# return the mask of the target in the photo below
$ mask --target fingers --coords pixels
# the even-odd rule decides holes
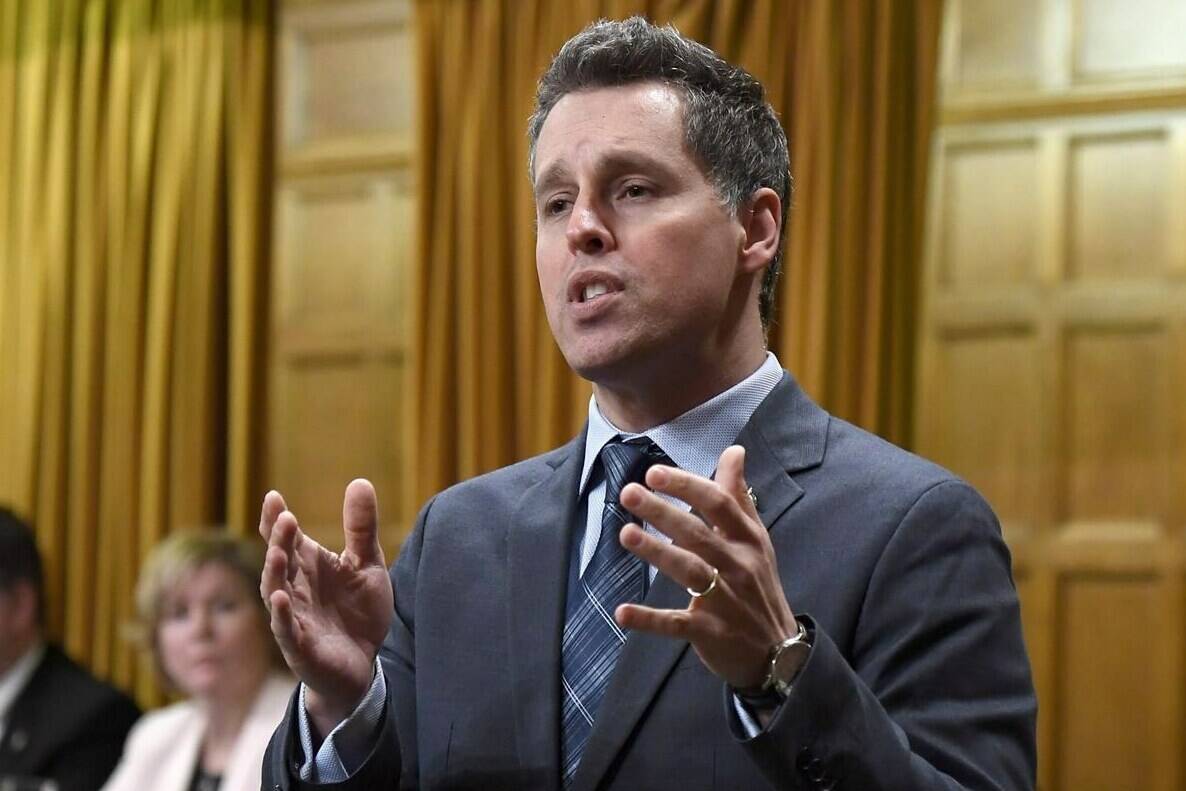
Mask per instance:
[[[290,598],[286,591],[274,591],[266,600],[270,614],[270,624],[272,632],[279,646],[286,657],[293,655],[297,640],[295,619]]]
[[[271,531],[278,516],[288,508],[279,492],[272,490],[266,494],[262,505],[259,526],[259,532],[264,541],[270,541]]]
[[[701,591],[709,585],[713,577],[713,566],[696,553],[661,540],[645,532],[636,524],[631,523],[624,526],[620,534],[621,544],[631,552],[683,587]]]
[[[374,564],[385,565],[382,551],[378,538],[378,523],[377,498],[372,484],[365,479],[360,478],[350,482],[346,489],[343,505],[343,525],[345,537],[345,550],[356,557],[360,566]]]
[[[622,604],[615,611],[615,619],[619,625],[625,629],[646,631],[673,638],[689,640],[694,643],[721,631],[721,623],[716,616],[705,610],[686,609],[682,610],[657,609],[637,604]]]
[[[270,548],[265,556],[264,566],[261,574],[260,591],[261,598],[266,606],[270,607],[270,602],[272,594],[278,591],[286,590],[286,563],[282,551]]]
[[[749,499],[741,469],[744,463],[744,449],[734,445],[722,454],[721,462],[727,465],[723,473],[724,480],[709,480],[674,467],[656,465],[647,471],[646,482],[650,488],[681,500],[689,505],[708,522],[722,531],[727,539],[751,539],[760,524]],[[718,479],[722,478],[722,470],[718,469]]]
[[[271,595],[279,590],[291,594],[291,585],[298,571],[297,549],[303,537],[295,518],[290,512],[284,510],[273,519],[269,534],[269,544],[265,557],[264,568],[261,575],[260,593],[265,605],[270,607]]]
[[[704,559],[707,563],[720,568],[733,568],[732,556],[724,536],[710,528],[697,516],[661,498],[638,484],[631,484],[624,487],[619,499],[622,505],[635,515],[672,539],[676,546],[684,548]]]
[[[726,449],[722,454],[719,460],[714,480],[733,496],[747,516],[755,520],[760,520],[755,504],[749,493],[749,488],[744,476],[745,449],[737,444]]]

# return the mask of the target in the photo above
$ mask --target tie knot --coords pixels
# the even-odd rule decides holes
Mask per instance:
[[[644,436],[625,441],[618,439],[612,440],[602,448],[600,456],[606,478],[606,490],[605,499],[607,503],[616,503],[622,489],[630,482],[642,482],[649,467],[657,463],[669,463],[668,459],[659,446],[648,438]]]

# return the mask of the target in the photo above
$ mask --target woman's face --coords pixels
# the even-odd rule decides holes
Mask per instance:
[[[157,630],[157,643],[163,668],[167,676],[180,691],[189,696],[210,699],[252,695],[266,672],[269,659],[267,637],[259,609],[241,576],[221,562],[213,561],[202,565],[186,576],[165,597]]]

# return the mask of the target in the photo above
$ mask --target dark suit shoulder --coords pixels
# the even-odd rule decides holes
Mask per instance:
[[[27,698],[40,702],[44,700],[67,701],[76,719],[92,711],[130,713],[132,720],[139,716],[139,709],[128,696],[109,684],[99,680],[55,646],[51,645],[46,648],[45,655],[18,700],[18,704],[23,704]]]
[[[903,497],[917,496],[937,485],[949,482],[965,483],[957,475],[937,464],[902,448],[870,432],[832,415],[828,424],[826,457],[831,473],[848,472],[857,479],[858,488],[874,488],[900,492]]]
[[[759,464],[768,464],[761,459],[773,460],[805,489],[810,497],[875,497],[883,503],[910,503],[930,488],[945,482],[959,480],[954,474],[867,431],[832,415],[815,403],[787,372],[756,411],[739,438],[740,442],[759,451]],[[753,473],[747,459],[747,476]]]
[[[478,506],[487,512],[512,507],[527,489],[536,483],[556,473],[570,463],[579,463],[584,437],[583,432],[568,443],[552,450],[466,480],[449,487],[435,496],[429,505],[434,517],[458,507],[466,509]]]
[[[803,501],[788,513],[799,526],[791,540],[802,540],[819,551],[840,553],[849,563],[870,575],[888,544],[904,525],[910,525],[912,534],[942,532],[953,537],[973,531],[988,538],[999,537],[999,527],[989,505],[973,487],[948,470],[841,419],[828,417],[819,464],[789,474],[804,492]]]

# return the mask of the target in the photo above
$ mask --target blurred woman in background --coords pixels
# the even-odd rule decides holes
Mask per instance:
[[[294,687],[273,640],[258,589],[263,560],[262,544],[215,531],[172,534],[154,550],[143,569],[136,590],[137,611],[147,645],[166,684],[187,699],[146,715],[134,727],[125,746],[123,756],[104,791],[235,791],[260,788],[262,755],[272,732],[282,717]]]

